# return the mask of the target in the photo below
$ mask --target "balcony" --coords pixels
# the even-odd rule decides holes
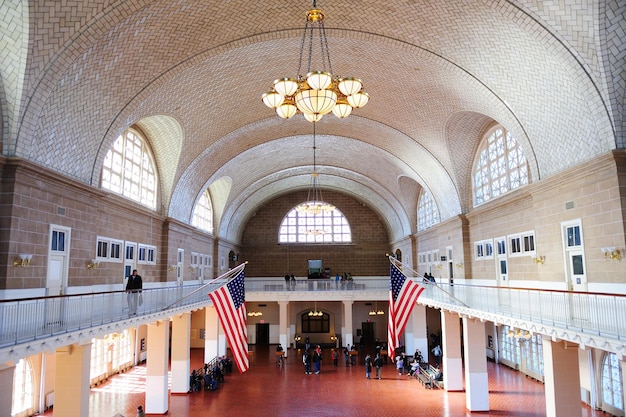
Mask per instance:
[[[203,308],[211,304],[208,293],[227,282],[222,279],[203,285],[144,289],[137,316],[130,316],[127,306],[127,293],[119,291],[13,300],[0,300],[0,361],[9,361],[126,329],[130,327],[168,319],[174,315]],[[431,307],[448,311],[464,316],[523,329],[552,338],[623,354],[626,343],[626,296],[613,294],[580,293],[559,291],[463,285],[424,284],[426,288],[418,302]],[[246,301],[301,301],[388,300],[389,277],[361,277],[352,282],[337,282],[330,280],[300,280],[294,285],[286,283],[281,279],[246,278]]]

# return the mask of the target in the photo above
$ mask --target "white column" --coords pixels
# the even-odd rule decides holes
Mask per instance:
[[[551,417],[578,417],[582,416],[582,410],[580,398],[580,382],[578,354],[579,350],[578,345],[562,341],[554,342],[549,338],[543,337],[543,344],[544,372],[546,409],[546,416]]]
[[[172,317],[171,360],[171,391],[173,394],[182,393],[187,393],[189,390],[190,354],[191,345],[190,340],[191,334],[190,330],[191,320],[191,313],[183,313]]]
[[[344,342],[344,346],[350,345],[351,346],[354,344],[353,339],[353,314],[352,310],[353,300],[344,300],[343,303],[344,322],[345,330],[343,328],[344,336],[343,338]]]
[[[485,323],[478,320],[463,317],[463,337],[464,343],[465,365],[466,399],[466,408],[471,411],[489,411],[489,392],[486,353],[485,349],[486,341]]]
[[[626,361],[620,359],[619,362],[621,368],[622,376],[622,386],[623,400],[623,404],[626,404],[626,378],[624,378],[624,375],[626,375]]]
[[[289,339],[288,326],[288,301],[278,301],[279,309],[279,342],[283,348],[285,357],[289,356],[288,355],[288,343]]]
[[[420,350],[424,358],[427,362],[428,354],[427,321],[426,320],[426,306],[420,304],[416,304],[405,328],[405,340],[406,354],[410,355],[414,353],[416,349]]]
[[[90,374],[91,343],[87,343],[82,345],[70,345],[56,350],[56,364],[57,370],[55,380],[55,396],[54,411],[55,415],[69,416],[89,416]]]
[[[219,329],[217,310],[212,305],[205,308],[205,330],[204,353],[204,363],[207,363],[218,356],[218,337]]]
[[[168,377],[169,335],[170,331],[169,320],[164,321],[158,321],[148,325],[147,334],[147,351],[145,408],[146,414],[165,414],[168,410]]]
[[[458,315],[441,310],[442,336],[442,368],[444,380],[444,388],[448,391],[463,391],[463,368],[461,348],[461,342],[460,319]]]
[[[13,384],[15,365],[8,366],[5,364],[0,364],[0,386],[5,388],[0,390],[0,417],[11,417],[12,405],[12,399],[13,389],[12,391]]]

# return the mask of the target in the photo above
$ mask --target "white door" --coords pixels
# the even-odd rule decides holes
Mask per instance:
[[[563,238],[566,266],[566,279],[567,289],[571,291],[587,291],[587,286],[586,269],[584,257],[584,252],[581,219],[562,223]]]
[[[498,286],[505,287],[509,287],[508,274],[508,268],[506,246],[506,240],[503,236],[499,238],[495,239],[496,243],[496,254],[495,258],[496,264],[496,274],[498,278]]]
[[[136,265],[137,263],[137,244],[133,242],[126,242],[125,245],[124,271],[124,276],[122,277],[123,281],[123,288],[125,288],[127,279],[131,274],[134,269],[137,269]]]
[[[55,225],[50,225],[48,261],[46,289],[47,296],[63,295],[66,293],[68,276],[71,229],[66,227]]]

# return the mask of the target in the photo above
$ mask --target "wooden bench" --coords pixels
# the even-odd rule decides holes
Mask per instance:
[[[428,373],[430,381],[431,388],[432,388],[436,387],[442,389],[443,387],[443,381],[437,380],[436,377],[438,373],[438,369],[432,365],[428,365],[427,373]]]
[[[430,375],[425,367],[421,366],[419,366],[418,370],[414,373],[414,377],[426,388],[432,388],[431,378]]]

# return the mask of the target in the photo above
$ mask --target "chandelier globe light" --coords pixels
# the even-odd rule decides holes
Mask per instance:
[[[307,201],[296,206],[296,212],[312,216],[317,216],[326,213],[331,213],[336,207],[323,201],[321,186],[319,184],[319,173],[317,172],[316,159],[316,126],[313,122],[313,171],[311,175],[311,180],[307,196]],[[321,235],[327,233],[324,228],[311,227],[304,232],[309,235]]]
[[[323,11],[317,8],[317,0],[312,0],[312,9],[307,11],[305,28],[302,37],[298,70],[296,77],[285,77],[274,80],[272,91],[262,94],[262,100],[265,105],[275,110],[278,116],[284,119],[288,119],[301,112],[307,121],[314,122],[321,120],[323,116],[332,112],[337,118],[345,118],[349,116],[354,108],[361,108],[369,102],[369,94],[363,91],[363,83],[361,79],[354,77],[342,77],[333,75],[324,23],[325,16]],[[314,52],[313,45],[319,45],[319,53],[321,57],[321,69],[311,69]],[[303,60],[306,54],[306,75],[302,76]]]

